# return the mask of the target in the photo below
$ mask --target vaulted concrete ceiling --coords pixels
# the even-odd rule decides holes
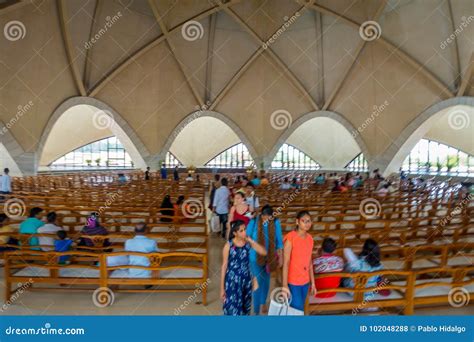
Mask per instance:
[[[321,110],[339,113],[356,129],[364,124],[377,105],[389,103],[359,135],[367,147],[368,158],[382,156],[404,129],[422,112],[439,102],[461,96],[474,96],[474,39],[474,3],[470,0],[270,0],[97,0],[75,1],[34,0],[13,2],[0,10],[0,27],[20,22],[20,36],[3,34],[0,40],[0,118],[7,123],[19,107],[32,100],[34,104],[10,130],[25,152],[35,152],[49,118],[57,107],[68,98],[80,95],[99,99],[121,114],[152,155],[162,154],[168,138],[182,120],[200,106],[226,115],[245,133],[259,157],[265,158],[284,132],[271,126],[272,113],[285,110],[293,122],[308,113]]]

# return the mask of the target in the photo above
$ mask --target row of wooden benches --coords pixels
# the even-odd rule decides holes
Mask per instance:
[[[207,258],[206,254],[182,253],[151,253],[147,254],[124,252],[101,254],[81,252],[68,252],[64,253],[46,252],[19,251],[7,253],[5,261],[5,302],[15,294],[17,283],[29,284],[28,290],[59,291],[84,290],[84,285],[90,285],[89,291],[98,287],[102,289],[113,288],[113,292],[124,292],[195,291],[199,289],[203,304],[207,305],[207,291],[210,281],[208,277]],[[308,297],[305,307],[307,313],[315,313],[353,310],[356,314],[368,308],[393,309],[408,315],[413,314],[415,307],[432,304],[452,304],[454,291],[460,291],[467,296],[464,305],[469,304],[471,294],[474,294],[474,265],[450,267],[435,267],[409,271],[388,269],[369,273],[333,273],[317,275],[316,278],[334,277],[351,278],[355,284],[353,288],[336,287],[319,291],[319,293],[336,292],[336,296],[331,298]],[[148,257],[151,266],[136,266],[125,263],[120,265],[111,265],[106,260],[111,257],[128,257],[132,255]],[[130,269],[151,271],[151,277],[135,278],[129,273]],[[385,280],[383,284],[370,288],[366,287],[368,278],[375,276]],[[69,257],[70,264],[60,264],[59,257]],[[148,285],[157,286],[152,288],[135,287]],[[391,292],[382,294],[382,290]]]

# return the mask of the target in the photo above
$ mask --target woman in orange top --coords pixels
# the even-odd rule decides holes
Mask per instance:
[[[308,211],[300,211],[297,215],[297,229],[285,235],[283,272],[283,288],[290,294],[289,301],[291,307],[303,311],[310,284],[312,296],[316,294],[316,290],[314,278],[313,267],[311,260],[314,242],[312,236],[307,232],[310,230],[312,223],[310,215]]]

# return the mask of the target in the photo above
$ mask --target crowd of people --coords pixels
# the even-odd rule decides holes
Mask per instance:
[[[295,218],[295,229],[283,236],[281,224],[272,207],[267,204],[260,208],[260,201],[255,188],[266,186],[269,180],[263,175],[255,175],[251,181],[246,176],[238,176],[230,183],[228,179],[216,174],[210,186],[209,208],[219,221],[219,234],[224,241],[221,272],[220,293],[224,315],[250,315],[253,307],[253,314],[258,315],[267,313],[272,274],[276,274],[284,294],[291,299],[290,306],[303,312],[308,293],[319,298],[332,298],[337,293],[330,290],[339,287],[354,288],[352,277],[342,279],[338,276],[316,277],[320,274],[344,272],[374,272],[382,269],[380,248],[375,240],[367,238],[359,255],[346,248],[336,255],[337,243],[331,238],[325,238],[316,249],[317,256],[313,258],[314,240],[311,234],[312,219],[309,211],[300,211]],[[100,224],[99,213],[91,213],[87,218],[87,222],[80,232],[80,239],[69,239],[66,231],[58,225],[58,215],[51,211],[44,217],[43,209],[35,207],[30,210],[29,217],[20,223],[19,234],[50,234],[46,236],[34,236],[29,239],[29,246],[35,250],[64,252],[75,248],[79,250],[95,246],[95,242],[86,236],[104,236],[101,246],[106,253],[112,251],[111,243],[106,237],[109,231]],[[320,173],[314,179],[315,186],[327,186],[329,193],[344,192],[362,187],[366,181],[376,180],[376,193],[381,197],[397,190],[393,179],[384,179],[376,169],[372,176],[348,173],[342,176],[335,173]],[[159,251],[156,241],[147,237],[148,229],[145,223],[138,223],[135,228],[135,236],[125,241],[124,251],[148,253]],[[165,195],[160,207],[160,222],[182,222],[187,219],[182,216],[186,200],[181,194],[173,204],[170,195]],[[21,243],[7,234],[14,232],[7,215],[0,213],[0,232],[5,234],[0,236],[0,251],[13,249]],[[125,265],[150,266],[148,258],[140,256],[111,257],[106,260],[110,266]],[[281,190],[300,189],[303,184],[297,177],[285,177],[279,186]],[[129,268],[129,277],[151,277],[150,270]],[[375,287],[384,280],[376,276],[368,278],[366,287]],[[12,192],[9,180],[2,176],[2,193]],[[152,178],[148,167],[145,174],[146,182]],[[59,263],[68,263],[68,256],[62,256]],[[422,186],[424,180],[416,180],[415,186]],[[173,179],[179,178],[177,167],[174,171]],[[167,172],[162,169],[160,177],[167,177]],[[369,290],[364,296],[372,295]],[[191,173],[186,177],[194,179]],[[8,168],[4,172],[8,177]]]
[[[325,238],[318,250],[318,256],[313,260],[314,239],[309,232],[312,225],[311,214],[306,211],[299,212],[296,217],[296,225],[294,230],[283,236],[280,220],[274,214],[273,207],[266,205],[259,209],[260,204],[254,188],[263,186],[262,177],[255,176],[250,182],[246,177],[237,177],[230,187],[228,179],[215,175],[211,188],[210,209],[219,217],[220,233],[225,242],[223,250],[220,289],[220,296],[223,302],[223,311],[225,315],[250,315],[252,307],[255,315],[268,313],[268,298],[270,290],[271,276],[275,271],[281,283],[282,291],[291,299],[290,306],[302,312],[308,292],[317,297],[330,298],[337,294],[329,289],[340,287],[354,287],[353,279],[342,279],[336,276],[316,278],[316,274],[340,272],[369,272],[381,269],[380,252],[377,242],[371,239],[366,240],[361,252],[358,256],[350,249],[344,249],[342,257],[334,254],[337,244],[332,238]],[[329,185],[331,181],[335,185],[330,191],[345,191],[340,187],[350,186],[354,188],[360,187],[366,179],[361,175],[348,173],[342,177],[331,173],[328,177],[322,172],[313,180],[316,185]],[[377,191],[382,197],[392,186],[392,181],[383,179],[376,170],[372,178],[380,182]],[[280,186],[281,190],[299,189],[302,185],[296,177],[290,181],[286,176]],[[382,280],[377,277],[371,277],[367,283],[367,287],[375,286]]]

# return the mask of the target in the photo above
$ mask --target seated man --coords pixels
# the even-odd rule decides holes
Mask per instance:
[[[138,223],[135,228],[135,238],[129,239],[125,242],[125,251],[131,252],[135,252],[148,253],[158,252],[158,249],[156,241],[145,236],[147,232],[147,227],[145,223]],[[129,265],[145,266],[149,266],[151,261],[146,257],[134,255],[129,255]],[[139,278],[147,278],[151,277],[151,271],[142,269],[132,268],[128,269],[130,277]]]
[[[344,262],[342,258],[333,254],[333,253],[337,246],[336,241],[331,238],[325,238],[322,243],[322,247],[321,255],[313,261],[314,269],[315,274],[342,272],[344,268]],[[336,292],[330,292],[320,293],[319,291],[324,289],[328,289],[340,287],[339,286],[341,278],[335,276],[333,277],[315,278],[315,284],[318,291],[316,297],[323,298],[329,298],[335,296]]]

